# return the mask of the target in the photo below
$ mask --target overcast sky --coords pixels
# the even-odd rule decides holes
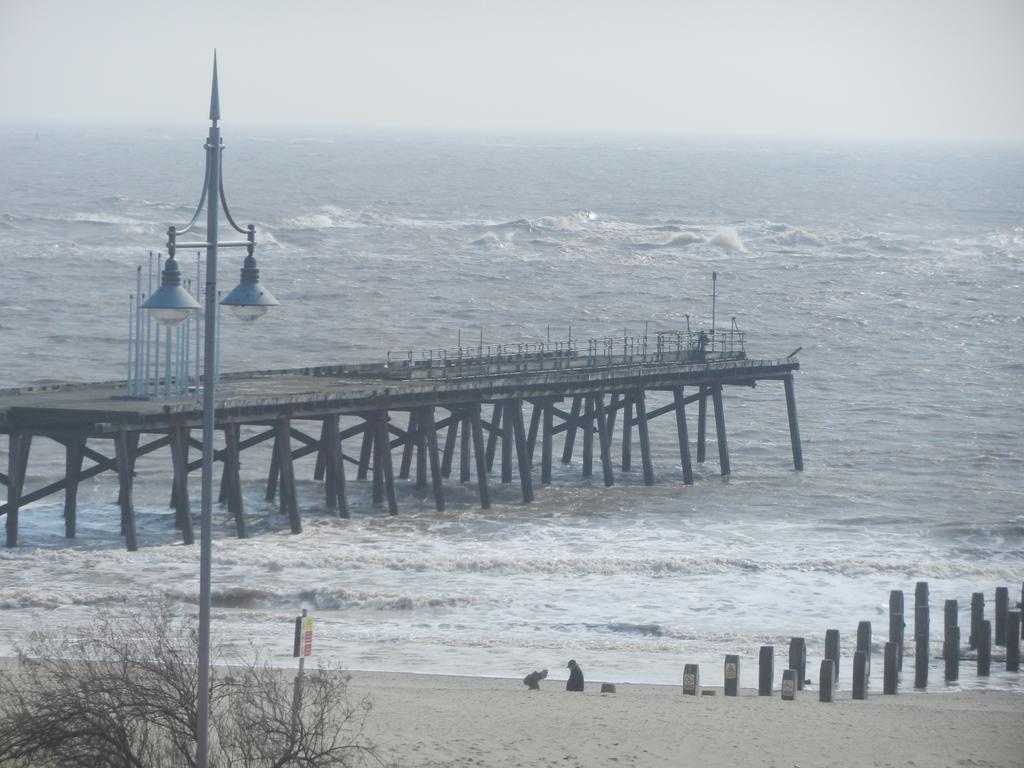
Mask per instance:
[[[547,0],[304,0],[173,0],[0,0],[0,123],[78,122],[193,123],[207,112],[212,50],[218,50],[223,121],[235,124],[282,123],[523,133],[747,135],[824,138],[1024,141],[1024,0]]]

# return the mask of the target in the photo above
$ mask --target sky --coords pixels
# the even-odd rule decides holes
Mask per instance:
[[[212,50],[218,50],[222,118],[236,125],[326,125],[356,128],[526,134],[736,136],[913,141],[1024,142],[1024,0],[515,0],[172,0],[0,0],[0,123],[43,125],[57,123],[193,124],[208,111]]]

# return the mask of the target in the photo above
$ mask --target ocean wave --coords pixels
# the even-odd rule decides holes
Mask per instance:
[[[742,240],[736,230],[730,227],[722,227],[712,236],[707,241],[709,245],[717,247],[723,250],[738,252],[746,252],[747,250]]]

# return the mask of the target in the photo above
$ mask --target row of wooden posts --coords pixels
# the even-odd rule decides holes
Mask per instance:
[[[512,483],[513,465],[517,465],[523,502],[534,501],[532,466],[537,441],[541,444],[540,484],[551,483],[554,434],[565,433],[561,462],[572,463],[578,436],[582,445],[582,477],[591,478],[598,462],[604,485],[613,486],[612,442],[617,418],[621,420],[621,472],[633,470],[634,427],[639,444],[642,475],[647,486],[655,482],[648,426],[649,421],[664,414],[675,414],[683,482],[692,485],[694,478],[685,405],[698,403],[696,463],[705,462],[708,400],[713,408],[720,473],[731,474],[721,384],[708,384],[685,394],[682,386],[672,387],[670,403],[648,410],[644,388],[612,393],[609,402],[602,393],[574,394],[568,412],[559,407],[562,397],[529,398],[533,408],[528,427],[524,421],[522,398],[494,400],[489,421],[483,418],[482,401],[443,406],[450,414],[437,421],[433,405],[413,406],[405,429],[394,423],[387,408],[350,415],[362,421],[342,430],[338,412],[300,418],[321,422],[320,438],[301,432],[290,417],[254,423],[261,431],[243,438],[239,421],[221,424],[225,447],[215,450],[215,460],[223,463],[219,500],[226,504],[240,538],[247,535],[240,474],[240,456],[244,450],[271,439],[274,445],[266,485],[266,500],[276,499],[294,534],[302,531],[296,488],[294,460],[316,453],[315,480],[323,480],[327,507],[341,517],[349,516],[344,462],[355,464],[358,481],[372,475],[373,504],[386,506],[391,515],[398,512],[392,450],[402,449],[398,479],[409,479],[415,461],[416,489],[431,487],[437,510],[446,509],[442,481],[450,476],[458,449],[460,482],[470,482],[474,465],[481,507],[490,507],[489,475],[500,443],[501,483]],[[171,422],[166,429],[142,432],[126,430],[112,433],[114,457],[105,456],[86,444],[93,435],[46,435],[66,446],[66,478],[29,493],[21,492],[32,438],[31,433],[10,433],[9,501],[0,510],[7,514],[7,546],[17,545],[18,507],[63,489],[66,537],[75,537],[78,483],[111,469],[118,474],[122,534],[129,550],[137,549],[132,489],[137,458],[169,446],[173,471],[171,505],[185,544],[194,542],[187,475],[201,468],[201,459],[188,457],[190,448],[203,449],[189,425]],[[791,373],[784,376],[794,468],[803,468]],[[343,453],[342,441],[362,436],[358,456]],[[439,445],[438,432],[444,432],[443,446]],[[142,444],[143,433],[153,438]]]
[[[976,651],[977,677],[990,676],[993,644],[1005,648],[1005,667],[1008,672],[1018,672],[1020,668],[1020,647],[1024,629],[1021,609],[1024,605],[1024,586],[1017,610],[1011,610],[1008,587],[997,587],[995,592],[994,633],[991,620],[985,619],[985,595],[981,592],[972,593],[971,624],[968,649]],[[883,694],[895,695],[898,691],[903,664],[905,627],[904,594],[900,589],[890,592],[889,613],[889,640],[883,646]],[[913,627],[915,642],[914,688],[927,689],[929,673],[930,612],[928,583],[923,581],[916,584]],[[944,606],[943,658],[945,684],[959,680],[960,662],[965,653],[961,643],[958,600],[946,600]],[[861,621],[858,626],[852,673],[852,699],[865,699],[869,688],[871,668],[872,625],[870,621]],[[839,629],[828,629],[826,633],[824,654],[819,673],[819,702],[833,702],[837,688],[841,657]],[[787,669],[782,670],[781,699],[790,700],[808,683],[806,641],[801,636],[790,639]],[[760,646],[758,664],[758,696],[774,696],[774,679],[775,650],[773,645]],[[729,654],[724,659],[724,696],[738,696],[741,656]],[[683,673],[683,694],[694,695],[713,692],[700,690],[699,664],[686,664]]]

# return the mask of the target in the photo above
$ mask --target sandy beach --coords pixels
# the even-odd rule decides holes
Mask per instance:
[[[584,694],[566,693],[564,678],[541,681],[541,691],[529,692],[520,680],[357,672],[350,682],[350,693],[371,695],[374,705],[366,727],[386,765],[437,768],[441,766],[557,766],[588,768],[595,766],[779,766],[784,768],[818,766],[1024,766],[1024,695],[999,692],[945,690],[924,693],[906,692],[895,696],[871,695],[867,701],[852,701],[849,691],[841,691],[833,704],[819,703],[816,690],[804,690],[791,702],[745,690],[737,699],[721,695],[694,697],[682,695],[681,687],[617,684],[615,694],[599,694],[600,683],[588,681]]]

